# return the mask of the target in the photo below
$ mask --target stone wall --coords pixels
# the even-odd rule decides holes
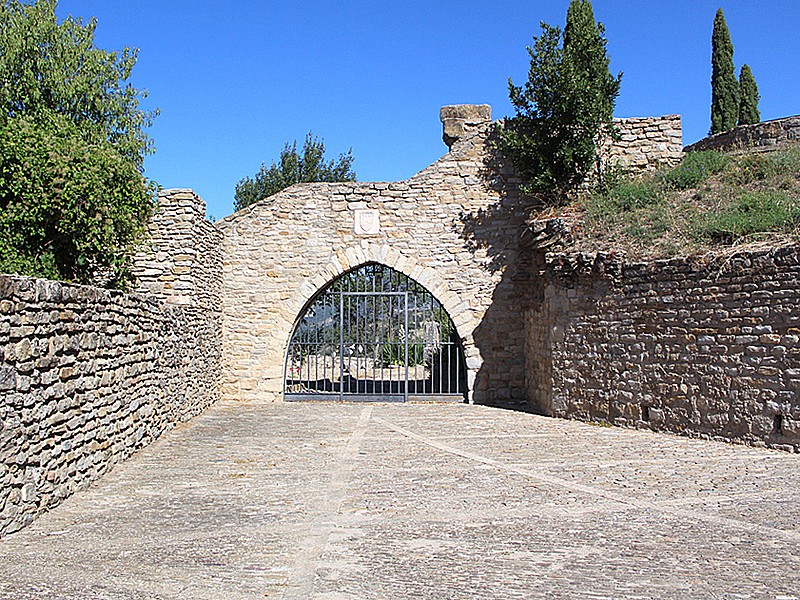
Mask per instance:
[[[608,256],[555,258],[540,271],[546,284],[526,316],[528,392],[535,408],[550,415],[730,439],[800,450],[800,247],[738,255],[706,264],[687,259],[625,265]]]
[[[683,157],[682,124],[680,115],[667,115],[660,117],[642,117],[615,119],[614,123],[618,130],[619,135],[618,139],[605,141],[602,147],[601,154],[605,163],[619,167],[628,172],[639,173],[654,171],[664,167],[674,166]]]
[[[518,245],[534,200],[519,195],[513,170],[493,149],[494,128],[489,105],[459,105],[442,107],[443,139],[451,149],[444,157],[407,181],[295,185],[217,223],[223,237],[225,397],[271,401],[282,398],[285,354],[296,319],[312,296],[341,273],[368,262],[379,262],[405,273],[429,289],[445,307],[458,330],[466,354],[471,401],[511,405],[525,401],[522,319],[527,298],[518,283],[527,276],[526,257],[520,257]],[[672,115],[668,117],[618,120],[623,139],[609,150],[614,161],[631,169],[652,169],[681,157],[681,117]],[[354,224],[361,211],[376,211],[381,226],[376,233],[363,233]]]
[[[217,232],[205,219],[203,202],[182,190],[163,194],[151,230],[153,255],[140,255],[136,269],[148,294],[132,294],[23,277],[0,275],[0,536],[24,527],[38,514],[50,508],[174,426],[207,408],[219,397],[221,342],[220,294],[221,270]]]
[[[444,107],[441,116],[450,151],[440,160],[404,182],[326,183],[295,185],[217,223],[224,236],[224,397],[269,401],[282,398],[285,355],[295,322],[312,296],[341,273],[372,261],[400,270],[427,288],[442,303],[456,326],[465,349],[471,398],[478,402],[515,403],[525,400],[523,343],[521,299],[513,280],[518,271],[518,240],[531,204],[516,193],[510,169],[493,154],[490,139],[493,129],[488,105]],[[367,234],[356,227],[356,216],[362,211],[376,211],[380,227]]]
[[[731,130],[707,137],[685,148],[685,152],[689,152],[709,150],[718,150],[727,152],[748,151],[771,151],[785,146],[789,144],[800,142],[800,115],[748,125],[738,126]]]
[[[221,312],[222,269],[221,264],[221,234],[205,216],[205,202],[190,189],[170,189],[160,192],[158,200],[158,208],[151,221],[148,232],[148,241],[136,258],[133,272],[137,281],[137,291],[173,304],[190,305],[210,309],[216,312]]]
[[[0,535],[13,532],[151,441],[175,423],[197,414],[216,400],[218,389],[217,382],[219,349],[214,347],[216,331],[198,308],[160,304],[141,296],[29,278],[0,275]]]

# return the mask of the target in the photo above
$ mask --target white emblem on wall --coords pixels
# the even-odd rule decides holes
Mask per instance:
[[[378,210],[370,209],[359,209],[354,211],[355,213],[354,232],[361,235],[369,235],[378,234],[380,231],[380,218]]]

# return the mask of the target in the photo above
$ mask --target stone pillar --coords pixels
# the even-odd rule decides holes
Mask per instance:
[[[151,221],[148,231],[149,239],[135,258],[133,271],[137,281],[137,291],[170,303],[219,310],[221,293],[221,235],[217,228],[206,219],[204,202],[192,189],[171,189],[160,192],[158,200],[158,207]]]
[[[472,135],[491,122],[491,106],[487,104],[476,105],[470,104],[463,104],[459,105],[451,105],[442,107],[440,111],[440,119],[443,125],[443,142],[451,149],[455,143]]]

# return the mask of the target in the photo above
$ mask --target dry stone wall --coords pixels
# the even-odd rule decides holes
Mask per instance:
[[[170,189],[160,192],[158,200],[158,208],[149,225],[148,240],[136,258],[133,272],[136,278],[138,291],[158,299],[175,304],[195,306],[221,312],[221,292],[222,280],[221,257],[221,234],[205,215],[205,202],[190,189]]]
[[[175,424],[201,412],[219,397],[221,339],[219,234],[205,219],[203,202],[185,191],[165,192],[151,230],[152,255],[141,255],[136,269],[148,294],[132,294],[23,277],[0,275],[0,536],[13,532],[155,439]]]
[[[726,152],[753,151],[769,151],[800,142],[800,115],[748,125],[738,126],[731,130],[707,137],[685,148],[686,152],[710,150],[717,150]]]
[[[638,173],[650,172],[677,164],[683,156],[682,131],[681,115],[667,115],[660,117],[640,117],[615,119],[614,123],[618,131],[617,139],[605,141],[601,147],[601,156],[607,165],[618,167],[627,172]]]
[[[536,409],[551,415],[766,444],[788,450],[800,449],[800,248],[792,247],[739,255],[707,264],[686,259],[627,265],[607,256],[555,258],[542,270],[546,284],[539,299],[526,314],[528,393]]]
[[[218,348],[214,348],[214,327],[196,308],[165,305],[140,296],[37,279],[1,275],[0,286],[0,535],[13,532],[151,441],[176,423],[199,413],[217,398]]]

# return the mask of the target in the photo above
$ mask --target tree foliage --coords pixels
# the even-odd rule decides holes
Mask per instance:
[[[598,138],[602,133],[611,133],[614,105],[620,89],[621,73],[615,77],[610,72],[603,24],[595,22],[591,1],[585,0],[571,0],[563,33],[559,27],[541,23],[541,35],[534,38],[534,46],[527,48],[531,60],[527,83],[518,87],[509,78],[509,97],[516,110],[516,116],[506,119],[500,134],[498,148],[512,163],[523,182],[523,192],[541,195],[552,200],[559,199],[582,183],[596,163]]]
[[[736,78],[733,58],[734,50],[730,35],[721,7],[717,12],[715,17],[712,36],[712,72],[711,133],[715,134],[729,130],[736,126],[739,114],[739,85]]]
[[[136,51],[128,48],[113,53],[96,48],[94,40],[96,21],[83,22],[69,17],[59,24],[55,14],[56,0],[37,0],[33,5],[16,0],[0,0],[0,271],[19,273],[86,283],[99,281],[119,286],[128,279],[132,253],[153,208],[154,186],[142,177],[144,156],[152,151],[152,143],[144,130],[156,115],[139,109],[139,101],[146,95],[127,83],[136,60]]]
[[[320,140],[310,132],[306,136],[301,155],[297,149],[297,141],[283,146],[278,163],[273,162],[268,168],[264,163],[254,178],[244,178],[236,185],[234,207],[237,211],[262,199],[270,196],[296,183],[356,181],[356,175],[352,168],[352,150],[326,162],[324,140]]]
[[[761,120],[760,112],[758,108],[760,97],[759,90],[751,69],[746,63],[741,69],[739,80],[739,103],[738,124],[741,125],[759,123]]]

